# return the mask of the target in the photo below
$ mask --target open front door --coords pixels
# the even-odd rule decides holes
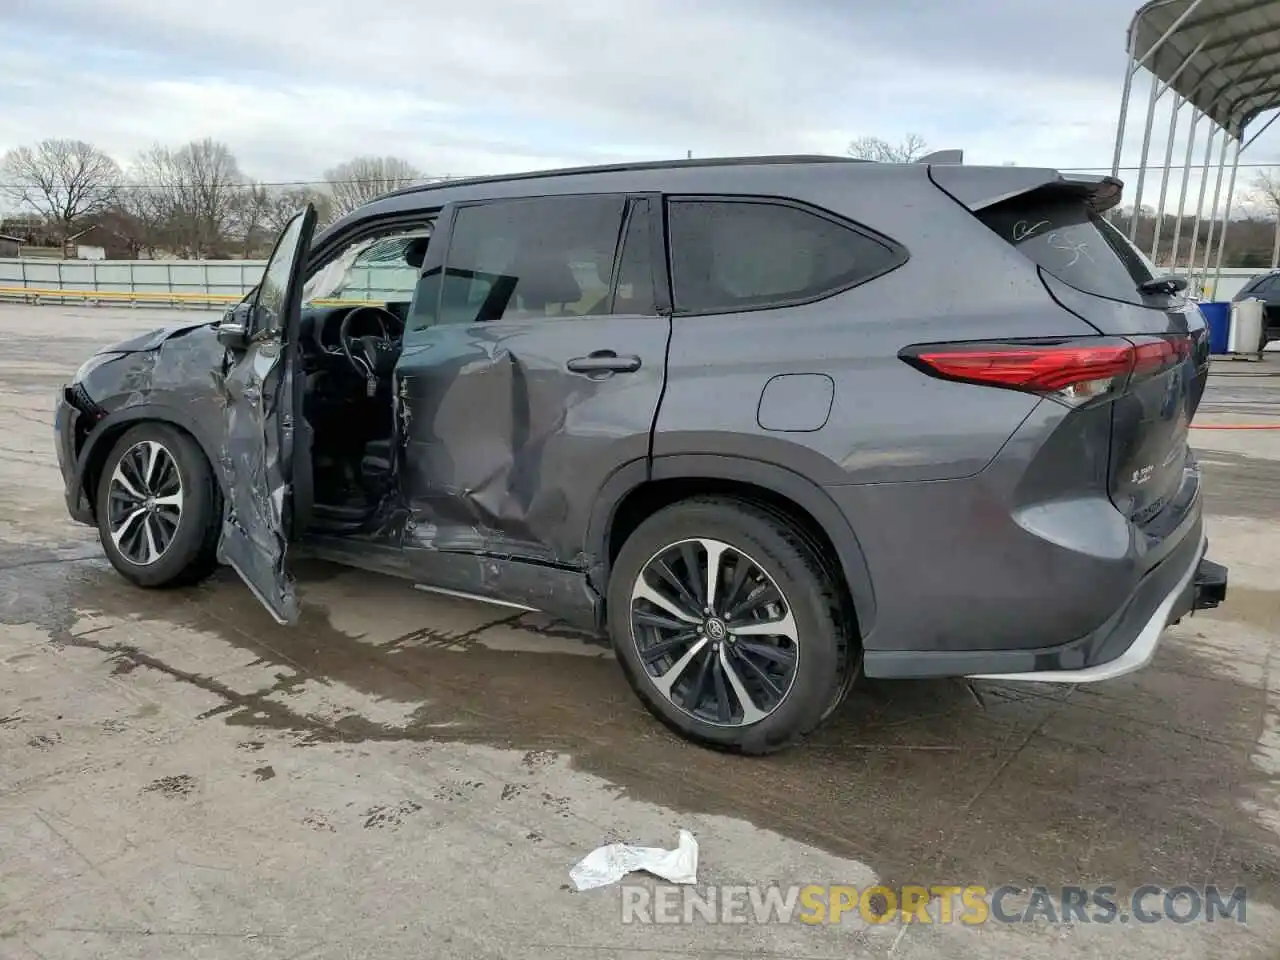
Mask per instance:
[[[292,624],[299,617],[294,583],[286,564],[286,548],[291,525],[295,460],[295,352],[301,312],[302,271],[316,224],[316,212],[310,203],[282,231],[256,291],[246,301],[230,311],[218,327],[218,338],[227,348],[221,379],[224,432],[220,464],[227,500],[217,558],[234,568],[278,622]]]

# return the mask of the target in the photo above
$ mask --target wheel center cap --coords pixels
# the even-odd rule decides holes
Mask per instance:
[[[724,621],[717,617],[713,617],[706,620],[704,626],[705,632],[709,639],[715,641],[719,641],[723,640],[727,637],[728,631]]]
[[[144,501],[144,507],[149,511],[154,511],[156,507],[156,500],[154,496],[149,496]]]

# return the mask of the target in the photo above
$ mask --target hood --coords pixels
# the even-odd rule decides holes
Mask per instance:
[[[196,328],[209,326],[219,321],[215,319],[175,324],[154,330],[105,348],[102,352],[113,353],[127,353],[146,352],[158,349],[166,341],[182,335]]]

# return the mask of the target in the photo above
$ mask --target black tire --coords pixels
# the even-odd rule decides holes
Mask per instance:
[[[614,647],[628,681],[647,708],[675,733],[702,745],[749,754],[763,754],[783,749],[801,740],[840,704],[856,672],[852,621],[831,574],[809,541],[781,514],[747,501],[718,497],[697,497],[666,507],[644,521],[625,542],[612,568],[608,590],[608,624]],[[672,546],[696,538],[719,541],[750,560],[774,582],[795,622],[797,656],[790,685],[780,700],[762,720],[726,724],[705,721],[663,694],[644,664],[632,624],[632,594],[647,564]]]
[[[117,571],[135,585],[146,588],[167,588],[193,584],[210,575],[217,566],[216,550],[220,529],[221,497],[209,462],[196,442],[187,434],[167,424],[149,421],[131,428],[115,443],[100,472],[96,497],[96,517],[100,541],[108,558]],[[139,563],[127,556],[113,539],[110,506],[113,475],[124,457],[141,443],[157,443],[175,464],[180,478],[182,501],[177,525],[163,552],[153,563]]]

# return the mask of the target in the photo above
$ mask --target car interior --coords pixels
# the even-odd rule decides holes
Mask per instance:
[[[367,530],[396,482],[394,376],[413,299],[430,240],[430,223],[356,240],[309,279],[304,290],[301,333],[304,415],[312,430],[312,509],[310,530],[343,536]],[[444,273],[438,323],[470,323],[538,317],[573,317],[612,312],[653,313],[652,286],[624,282],[610,300],[612,251],[600,252],[588,242],[560,251],[546,251],[534,233],[485,237],[474,255],[474,267],[451,267]]]
[[[429,235],[387,237],[357,245],[339,272],[348,276],[362,269],[368,277],[398,269],[397,279],[377,281],[398,289],[382,290],[354,287],[326,290],[322,278],[318,297],[313,291],[304,304],[300,336],[304,385],[303,412],[313,431],[312,455],[314,498],[311,528],[332,533],[354,533],[364,526],[391,487],[394,477],[393,453],[394,419],[392,376],[400,353],[416,275],[420,272],[430,239]]]

